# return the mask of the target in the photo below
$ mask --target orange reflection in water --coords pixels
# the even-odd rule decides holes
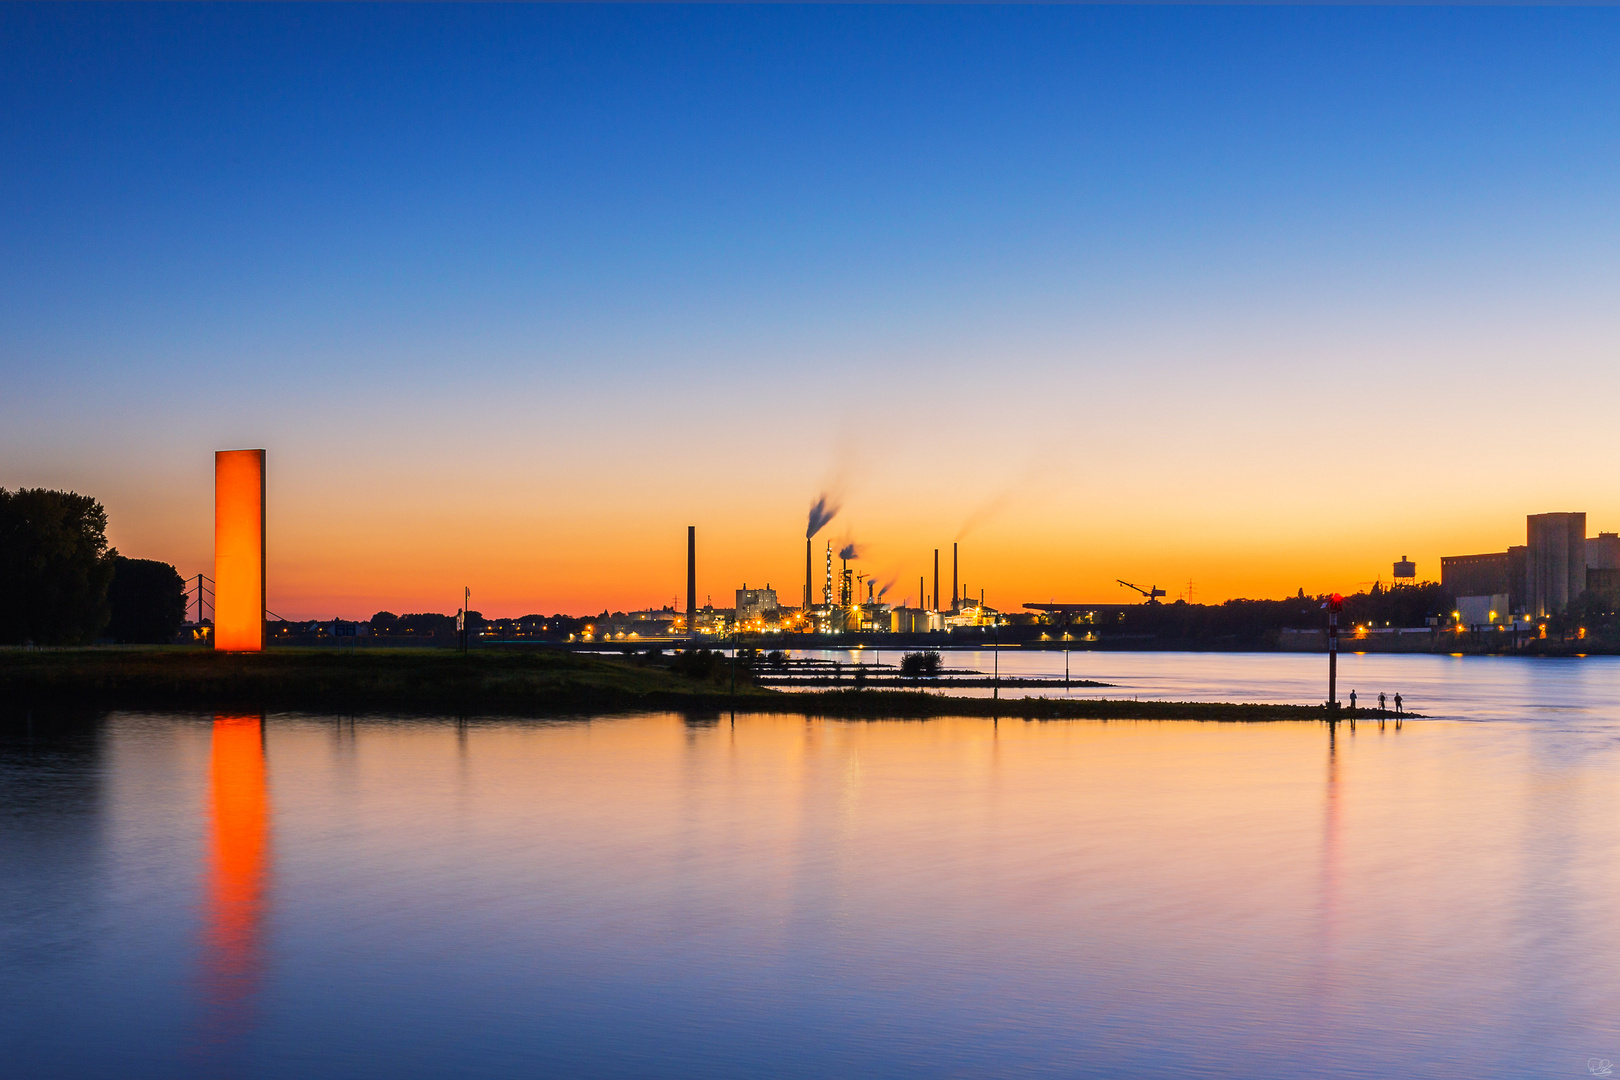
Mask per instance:
[[[262,927],[266,912],[266,891],[271,862],[269,842],[268,801],[261,716],[217,715],[212,732],[212,767],[209,815],[212,834],[206,886],[203,985],[205,997],[205,1041],[221,1048],[242,1034],[250,1024],[252,1000],[259,986],[263,965]]]

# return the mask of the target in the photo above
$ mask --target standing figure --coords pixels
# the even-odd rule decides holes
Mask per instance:
[[[1394,696],[1394,702],[1397,718],[1402,715],[1403,704],[1401,694],[1397,692]]]
[[[1386,695],[1381,691],[1378,696],[1379,708],[1380,716],[1384,713],[1386,705]]]
[[[1350,694],[1350,708],[1352,712],[1355,710],[1357,697],[1356,692],[1353,688]]]

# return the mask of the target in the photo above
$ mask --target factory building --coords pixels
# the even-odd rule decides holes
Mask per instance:
[[[1527,515],[1526,544],[1495,553],[1442,557],[1441,586],[1456,598],[1459,621],[1466,625],[1508,621],[1514,616],[1541,618],[1563,611],[1588,588],[1620,588],[1620,534],[1604,533],[1595,538],[1586,537],[1586,514],[1580,511]]]
[[[1495,595],[1510,596],[1508,610],[1517,611],[1523,609],[1525,547],[1519,545],[1502,552],[1442,557],[1441,562],[1441,582],[1445,591],[1456,597],[1487,597]]]
[[[1620,599],[1620,533],[1602,533],[1586,540],[1587,589],[1605,593],[1611,600]]]
[[[889,632],[900,634],[920,634],[945,630],[947,617],[944,613],[931,611],[924,608],[896,607],[889,612]]]
[[[779,608],[777,594],[769,585],[762,589],[749,589],[745,582],[743,587],[735,591],[735,612],[737,621],[744,626],[777,621]]]
[[[1581,513],[1550,513],[1531,515],[1527,518],[1526,613],[1538,618],[1562,611],[1584,591],[1586,574],[1586,514]]]

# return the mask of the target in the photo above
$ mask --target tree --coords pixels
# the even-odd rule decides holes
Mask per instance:
[[[118,642],[126,644],[165,644],[173,641],[184,623],[186,608],[185,584],[175,567],[157,560],[131,559],[114,554],[113,561],[115,571],[107,594],[111,617],[106,634]]]
[[[11,493],[0,487],[0,643],[83,644],[94,640],[109,620],[108,589],[114,573],[113,553],[106,544],[106,510],[94,499],[74,493],[40,489],[20,489]]]
[[[930,650],[923,652],[907,653],[903,654],[900,668],[902,676],[914,679],[938,677],[941,666],[941,657],[937,651]]]

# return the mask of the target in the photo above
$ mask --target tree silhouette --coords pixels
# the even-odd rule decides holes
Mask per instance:
[[[74,493],[42,489],[20,489],[12,493],[0,487],[0,643],[32,643],[44,645],[72,645],[92,642],[109,620],[108,589],[114,573],[113,552],[106,547],[106,511],[95,499]]]
[[[186,601],[184,582],[174,566],[157,560],[129,559],[114,554],[113,560],[115,571],[107,594],[111,617],[105,634],[123,644],[164,644],[172,642],[178,634],[185,619]]]

